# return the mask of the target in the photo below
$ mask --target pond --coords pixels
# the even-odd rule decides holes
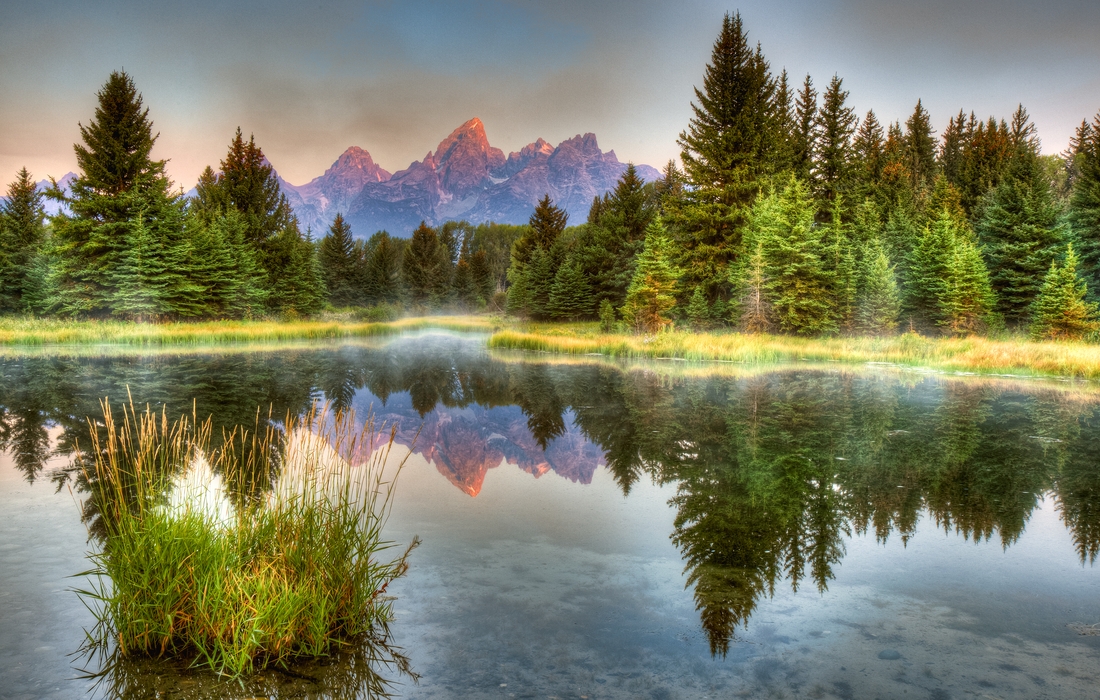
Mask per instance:
[[[483,337],[426,333],[354,345],[116,354],[37,352],[0,357],[0,697],[365,697],[365,673],[382,673],[397,698],[675,698],[757,697],[1076,698],[1091,696],[1100,680],[1100,386],[1065,382],[942,375],[871,366],[751,366],[662,362],[620,364],[603,359],[488,352]],[[88,661],[73,657],[93,619],[75,594],[91,543],[81,511],[86,485],[70,463],[104,397],[120,403],[129,391],[137,403],[213,417],[215,428],[254,424],[258,406],[276,416],[303,412],[318,398],[397,427],[396,443],[413,451],[399,481],[386,535],[402,546],[419,535],[408,575],[389,589],[396,596],[392,643],[405,650],[418,680],[371,660],[372,649],[260,675],[242,686],[157,660],[114,671],[98,684],[77,677]]]

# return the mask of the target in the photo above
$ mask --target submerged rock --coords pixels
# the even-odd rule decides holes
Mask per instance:
[[[892,649],[887,649],[882,651],[878,654],[878,658],[884,660],[897,660],[901,658],[901,654],[897,651]]]

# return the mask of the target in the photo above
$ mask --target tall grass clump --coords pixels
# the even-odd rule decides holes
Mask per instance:
[[[223,434],[220,446],[211,450],[211,422],[185,416],[171,422],[165,412],[136,411],[131,400],[119,420],[104,401],[102,421],[91,421],[91,446],[79,460],[89,485],[100,547],[91,555],[90,588],[78,591],[95,616],[96,624],[87,634],[84,652],[112,661],[144,657],[172,657],[237,678],[274,663],[282,667],[297,659],[321,656],[387,635],[392,609],[386,586],[404,573],[412,546],[390,559],[382,555],[393,546],[381,536],[393,498],[394,479],[404,463],[387,466],[394,433],[381,437],[370,417],[358,431],[353,413],[331,415],[316,406],[300,420],[288,415],[282,426],[258,417],[255,427]]]

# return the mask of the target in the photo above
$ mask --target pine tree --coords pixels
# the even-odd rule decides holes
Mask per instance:
[[[1059,266],[1055,260],[1045,278],[1039,294],[1032,306],[1030,332],[1032,338],[1037,340],[1052,339],[1078,340],[1100,329],[1100,322],[1096,303],[1086,301],[1087,284],[1077,273],[1077,258],[1071,243],[1067,247],[1064,265]]]
[[[616,319],[615,311],[609,300],[605,299],[600,303],[598,314],[600,331],[608,334],[615,329]]]
[[[199,198],[204,208],[217,207],[233,207],[243,215],[246,227],[246,239],[255,246],[261,246],[271,238],[292,225],[293,213],[282,191],[276,174],[252,135],[248,142],[244,142],[242,131],[238,126],[225,159],[221,161],[221,171],[211,185],[207,172],[200,179]]]
[[[113,313],[139,321],[151,320],[161,316],[168,310],[168,300],[174,276],[169,273],[165,252],[160,242],[144,223],[139,212],[135,219],[128,228],[128,236],[117,266],[111,270],[112,282],[116,290],[112,300]]]
[[[795,106],[795,129],[792,142],[792,171],[801,179],[807,182],[811,181],[813,160],[816,147],[816,138],[815,121],[818,107],[817,96],[811,76],[807,74],[802,88],[799,92]]]
[[[360,261],[356,251],[350,226],[339,212],[337,213],[329,229],[329,233],[321,240],[319,250],[319,260],[331,303],[338,306],[346,306],[362,302],[361,290],[356,287],[356,280]]]
[[[912,188],[919,191],[932,183],[936,168],[936,143],[929,113],[923,108],[922,103],[919,99],[913,113],[906,123],[905,143],[906,165],[910,175]]]
[[[946,295],[945,286],[949,262],[952,258],[958,237],[970,234],[965,229],[966,224],[951,216],[949,211],[944,210],[926,226],[908,255],[908,273],[905,278],[904,310],[915,324],[928,329],[937,327],[942,317],[939,301]]]
[[[439,302],[439,292],[443,285],[442,258],[440,254],[440,244],[436,230],[422,221],[406,246],[403,258],[403,276],[406,287],[413,301],[419,304],[435,304]]]
[[[846,104],[849,92],[842,89],[842,80],[835,74],[823,94],[821,108],[814,119],[817,138],[813,168],[814,179],[819,199],[827,206],[831,207],[841,195],[850,189],[851,165],[853,157],[851,139],[854,133],[857,120],[853,109]]]
[[[1098,113],[1079,148],[1079,154],[1075,161],[1078,172],[1073,188],[1067,218],[1071,226],[1075,244],[1080,252],[1081,273],[1094,296],[1100,293],[1100,113]]]
[[[479,299],[487,303],[491,301],[496,290],[496,284],[488,260],[488,254],[483,250],[479,250],[470,257],[470,269],[471,279]]]
[[[691,323],[693,329],[697,331],[705,330],[710,324],[710,308],[705,295],[700,287],[696,287],[693,292],[685,311],[686,314]]]
[[[755,51],[749,46],[740,15],[727,14],[705,70],[702,89],[696,89],[692,109],[693,115],[686,130],[680,134],[681,162],[692,186],[687,192],[688,203],[676,213],[673,224],[681,251],[687,282],[691,287],[702,285],[710,299],[727,293],[726,269],[738,251],[740,231],[744,218],[768,175],[777,145],[773,113],[774,81],[759,46]]]
[[[881,241],[873,238],[865,252],[858,304],[856,329],[861,333],[873,335],[886,335],[894,333],[897,328],[900,309],[900,297],[894,272]]]
[[[1006,178],[994,189],[977,228],[978,235],[984,249],[993,286],[998,298],[998,309],[1008,322],[1018,324],[1026,322],[1030,306],[1039,292],[1044,272],[1049,268],[1067,236],[1059,224],[1059,211],[1054,202],[1049,183],[1042,172],[1037,153],[1028,146],[1027,151],[1020,154]]]
[[[964,111],[960,109],[958,115],[950,118],[948,124],[941,137],[939,152],[939,162],[940,170],[945,178],[954,186],[959,187],[962,181],[962,176],[964,153],[967,137],[967,120]]]
[[[767,271],[767,262],[764,255],[764,237],[767,233],[763,227],[756,227],[754,239],[755,244],[751,254],[744,258],[743,269],[738,273],[733,274],[733,283],[738,286],[739,296],[735,322],[741,331],[749,333],[770,333],[775,327],[774,311],[769,297],[770,291],[770,281]]]
[[[779,329],[788,333],[817,334],[836,331],[831,283],[820,255],[823,250],[821,238],[814,224],[816,209],[804,183],[792,176],[781,190],[761,197],[753,208],[746,237],[751,250],[761,245],[763,269],[770,273],[765,288]]]
[[[773,101],[773,120],[774,144],[771,164],[769,170],[774,173],[789,171],[794,165],[794,138],[796,131],[795,97],[792,93],[787,70],[783,69],[776,83]]]
[[[989,275],[980,252],[972,237],[958,238],[948,262],[942,293],[938,299],[940,314],[939,325],[950,333],[958,335],[980,333],[988,328],[994,309],[996,297],[990,284]]]
[[[906,287],[906,310],[926,327],[937,327],[953,334],[976,333],[987,327],[991,321],[995,303],[995,296],[989,281],[989,275],[968,225],[944,209],[925,229],[910,257],[910,269]]]
[[[592,297],[590,289],[579,263],[570,259],[558,269],[551,287],[549,299],[549,315],[555,319],[574,320],[592,313]]]
[[[853,162],[852,166],[853,189],[855,201],[861,201],[870,197],[875,198],[885,163],[884,153],[885,137],[882,127],[873,111],[869,111],[859,125],[852,143]]]
[[[183,204],[164,172],[164,161],[151,161],[150,153],[155,141],[151,121],[131,78],[123,72],[114,72],[97,95],[98,103],[92,123],[79,126],[83,143],[74,147],[81,174],[73,180],[68,198],[55,186],[48,195],[65,203],[69,212],[53,218],[56,267],[54,273],[57,295],[53,308],[66,315],[102,315],[112,312],[122,278],[116,273],[132,241],[147,237],[156,255],[167,254],[177,242],[183,229]],[[169,269],[167,275],[183,275],[186,271]]]
[[[637,257],[635,271],[621,312],[627,323],[632,325],[641,333],[655,333],[672,323],[667,314],[676,304],[677,283],[682,273],[674,264],[671,243],[660,218],[653,220],[647,230],[643,250]]]
[[[550,252],[540,247],[536,248],[525,270],[526,280],[526,312],[530,317],[541,320],[549,318],[551,314],[551,290],[554,284],[555,276],[553,257]]]
[[[27,304],[24,298],[30,290],[31,265],[41,248],[45,238],[44,213],[41,194],[26,168],[22,168],[7,190],[7,202],[0,205],[0,311],[27,311]]]
[[[313,241],[299,234],[294,225],[282,230],[265,243],[268,266],[269,297],[267,302],[272,310],[292,317],[312,315],[322,309],[327,293]],[[249,230],[247,222],[245,230]]]
[[[364,286],[365,300],[368,304],[395,303],[400,300],[403,294],[402,283],[403,257],[397,243],[384,230],[374,234],[368,242],[367,247],[365,278]]]
[[[555,206],[547,193],[538,203],[530,218],[527,231],[516,242],[512,250],[513,266],[522,267],[528,263],[536,249],[550,250],[558,238],[565,229],[568,219],[567,213],[562,209]]]

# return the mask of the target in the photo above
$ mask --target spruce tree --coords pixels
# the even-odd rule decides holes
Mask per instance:
[[[900,310],[900,297],[894,272],[881,241],[873,238],[864,254],[862,276],[857,307],[857,319],[856,328],[860,333],[872,335],[888,335],[896,332]]]
[[[67,205],[68,212],[53,218],[56,264],[55,277],[57,296],[54,308],[65,315],[106,315],[113,310],[122,277],[116,273],[125,256],[132,262],[134,258],[126,252],[130,242],[147,237],[156,255],[166,255],[179,241],[183,226],[183,204],[164,172],[165,161],[152,161],[150,154],[156,139],[142,98],[129,75],[114,71],[98,94],[94,119],[80,130],[83,143],[74,146],[80,173],[71,183],[71,197],[54,187],[49,194]],[[182,270],[168,269],[168,276],[187,274]]]
[[[932,184],[936,169],[936,143],[929,113],[924,108],[919,99],[913,113],[906,123],[905,141],[906,163],[914,190],[920,190]]]
[[[459,303],[468,308],[476,307],[481,295],[473,274],[472,259],[470,252],[470,236],[464,236],[462,242],[453,278],[453,285],[454,295]]]
[[[979,250],[972,237],[968,236],[957,240],[948,261],[942,292],[937,300],[940,308],[939,326],[954,335],[981,333],[988,328],[993,317],[996,297],[990,283],[988,272]]]
[[[555,206],[547,193],[538,203],[530,218],[527,231],[516,242],[512,250],[513,264],[522,267],[528,263],[536,249],[550,250],[558,238],[565,229],[568,219],[568,214],[562,209]]]
[[[479,299],[487,303],[491,301],[496,290],[496,283],[489,264],[487,253],[483,250],[479,250],[470,257],[470,276]]]
[[[1064,264],[1060,266],[1057,261],[1052,262],[1038,296],[1032,305],[1030,333],[1032,338],[1037,340],[1052,339],[1078,340],[1100,329],[1100,321],[1096,303],[1086,301],[1087,285],[1077,272],[1078,259],[1071,244],[1067,246]]]
[[[692,295],[686,308],[685,312],[694,330],[699,331],[705,330],[710,324],[710,308],[705,295],[700,287],[696,287],[693,291]]]
[[[329,229],[329,233],[321,240],[319,248],[319,259],[330,301],[336,306],[346,306],[362,302],[361,290],[356,286],[357,274],[360,263],[356,250],[350,226],[339,212],[337,213]]]
[[[614,308],[608,299],[601,300],[598,312],[599,324],[601,332],[608,333],[614,331],[616,322],[616,316]]]
[[[221,162],[221,172],[217,174],[213,183],[209,182],[209,172],[200,177],[198,193],[203,208],[233,207],[243,215],[246,227],[246,239],[255,246],[261,246],[275,235],[291,226],[294,218],[290,206],[282,192],[277,176],[251,134],[248,142],[243,141],[242,130],[238,127],[225,158]]]
[[[525,270],[526,282],[526,311],[529,316],[536,319],[543,320],[550,318],[551,312],[551,290],[554,284],[555,272],[553,257],[549,251],[540,247],[535,249]]]
[[[39,253],[45,238],[44,213],[41,194],[26,168],[22,168],[7,190],[7,201],[0,206],[0,311],[19,312],[28,310],[25,296],[30,292],[32,263]]]
[[[971,231],[965,222],[944,209],[925,229],[910,257],[909,272],[906,288],[906,310],[919,323],[927,328],[935,327],[954,334],[975,333],[985,329],[993,318],[995,296],[989,281],[989,275]]]
[[[327,294],[314,243],[308,236],[303,238],[294,225],[281,230],[265,243],[269,287],[268,302],[270,310],[293,317],[310,315],[318,312],[323,308]],[[245,230],[250,229],[247,216]]]
[[[395,241],[384,230],[374,234],[367,243],[366,265],[364,286],[365,300],[368,304],[397,303],[403,295],[402,278],[402,252]]]
[[[835,74],[822,96],[822,105],[815,118],[815,127],[817,138],[813,168],[814,180],[819,198],[826,207],[832,207],[841,195],[850,189],[851,168],[853,156],[851,140],[854,133],[857,120],[853,109],[846,105],[849,92],[842,89],[842,80]]]
[[[1023,145],[1024,152],[1019,154],[1007,177],[993,190],[977,228],[978,235],[986,256],[992,284],[998,299],[998,310],[1010,324],[1026,323],[1030,307],[1039,291],[1044,274],[1065,242],[1066,235],[1059,223],[1059,212],[1039,162],[1037,150]]]
[[[675,265],[671,243],[661,220],[657,218],[653,220],[647,230],[643,250],[637,257],[634,275],[627,293],[626,300],[621,310],[624,320],[638,331],[645,333],[655,333],[671,324],[668,314],[676,304],[677,283],[682,273]]]
[[[778,328],[785,332],[814,335],[836,331],[831,282],[820,254],[824,252],[820,235],[814,224],[816,209],[805,184],[792,176],[780,192],[774,192],[760,198],[753,209],[746,237],[751,250],[760,245],[764,269],[770,274],[766,284],[767,300],[771,305]]]
[[[739,292],[734,321],[742,332],[753,333],[770,333],[775,327],[774,311],[770,299],[770,283],[764,251],[764,237],[768,232],[762,227],[756,227],[753,240],[755,244],[750,254],[744,257],[741,270],[737,273],[730,273]]]
[[[1081,272],[1093,296],[1100,294],[1100,113],[1098,113],[1078,148],[1079,154],[1075,161],[1078,172],[1074,182],[1067,218],[1070,224],[1076,248],[1080,251]]]
[[[952,216],[949,211],[943,210],[922,231],[908,255],[908,270],[905,280],[904,311],[917,326],[927,329],[935,329],[943,318],[939,302],[945,295],[945,280],[958,238],[969,234],[965,223]]]
[[[875,197],[885,164],[884,154],[885,136],[882,127],[873,111],[869,111],[857,128],[852,144],[852,173],[854,202]]]
[[[128,228],[126,241],[116,266],[111,270],[111,282],[115,290],[112,300],[113,313],[138,321],[148,321],[162,316],[168,309],[168,302],[175,276],[170,273],[162,244],[144,223],[140,211]]]
[[[738,251],[740,230],[745,216],[767,177],[777,145],[773,114],[774,82],[759,46],[755,51],[749,45],[740,15],[727,14],[705,70],[702,89],[696,88],[689,125],[678,137],[683,167],[692,186],[687,192],[688,202],[678,213],[673,223],[677,233],[688,282],[691,286],[703,285],[710,298],[726,293],[726,268]]]
[[[435,304],[439,302],[439,292],[443,285],[443,272],[439,239],[436,230],[422,221],[407,244],[403,258],[403,279],[413,302],[420,304]]]
[[[811,76],[807,74],[802,88],[799,92],[795,106],[795,129],[792,140],[792,169],[795,175],[807,182],[811,181],[813,160],[816,147],[816,137],[815,122],[818,108],[817,95]]]
[[[773,104],[773,122],[774,144],[770,169],[774,173],[789,171],[794,166],[794,138],[796,131],[795,96],[792,92],[787,71],[783,69],[776,83]]]
[[[549,314],[553,319],[572,320],[589,315],[592,311],[592,295],[587,281],[579,263],[569,258],[558,270],[554,278],[549,297]]]

